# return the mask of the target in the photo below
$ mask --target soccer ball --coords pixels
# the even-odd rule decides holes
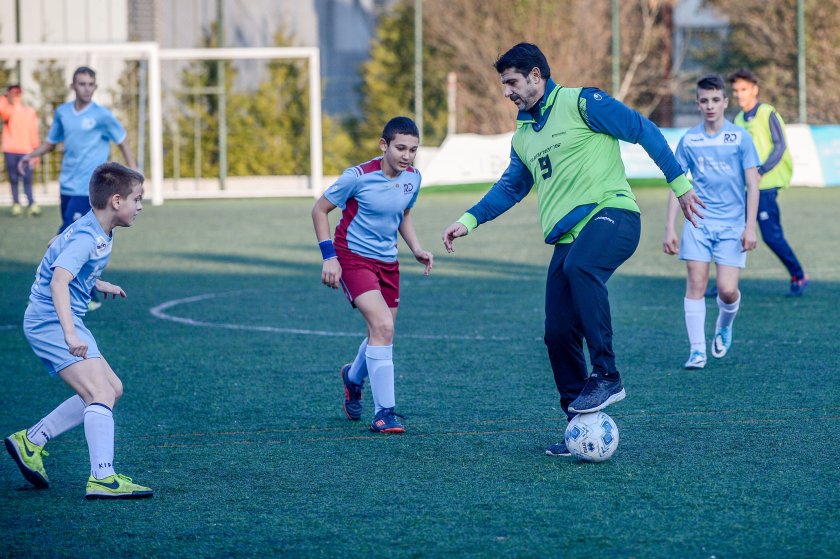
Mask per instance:
[[[619,444],[619,431],[617,425],[610,416],[600,411],[593,413],[579,414],[570,421],[566,429],[564,439],[567,447],[571,454],[579,459],[592,462],[601,462],[607,460],[613,455]]]

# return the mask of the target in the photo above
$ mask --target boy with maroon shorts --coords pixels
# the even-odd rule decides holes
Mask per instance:
[[[353,307],[359,309],[365,319],[368,336],[362,341],[355,359],[340,369],[345,391],[344,410],[348,420],[360,420],[362,410],[361,400],[365,377],[369,377],[375,410],[371,431],[382,433],[403,433],[406,429],[398,422],[395,407],[393,348],[394,325],[399,301],[399,264],[397,260],[397,232],[401,235],[417,260],[425,266],[424,275],[429,275],[433,264],[433,255],[422,248],[417,238],[410,212],[419,194],[421,179],[419,172],[411,166],[419,145],[419,132],[415,123],[407,117],[395,117],[386,124],[379,145],[383,155],[360,165],[347,169],[316,203],[312,210],[312,218],[323,259],[322,282],[332,288],[341,287]],[[331,241],[328,214],[337,207],[342,208],[342,217],[335,231],[335,242]]]

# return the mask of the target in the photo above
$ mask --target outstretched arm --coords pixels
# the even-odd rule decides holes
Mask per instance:
[[[696,227],[697,223],[695,217],[704,218],[699,208],[706,206],[697,196],[661,132],[649,119],[603,92],[594,88],[586,88],[581,91],[580,98],[584,101],[581,114],[587,124],[593,131],[608,134],[620,140],[641,145],[663,173],[672,190],[679,200],[679,205],[687,219]]]
[[[423,249],[417,237],[415,229],[409,208],[404,211],[404,216],[399,228],[399,232],[412,252],[417,261],[425,265],[424,275],[429,275],[433,266],[433,254]]]
[[[454,223],[446,228],[442,236],[445,248],[449,253],[454,252],[453,243],[454,239],[468,234],[476,227],[482,223],[492,220],[508,210],[527,196],[534,184],[534,180],[529,170],[518,156],[515,151],[511,148],[510,163],[500,179],[491,188],[480,201],[471,208],[460,218]]]
[[[341,268],[337,260],[330,236],[330,229],[328,213],[337,207],[322,195],[313,207],[311,214],[316,235],[322,254],[323,259],[322,272],[322,283],[333,288],[338,288],[341,276]]]
[[[18,166],[18,172],[24,175],[27,164],[28,166],[32,160],[52,151],[56,148],[56,144],[46,141],[44,143],[28,154],[23,156],[19,161]]]
[[[94,288],[99,292],[103,293],[105,299],[107,300],[109,293],[115,299],[119,296],[126,299],[126,294],[124,290],[120,287],[114,284],[104,281],[100,279],[97,279]]]
[[[117,145],[122,153],[128,167],[132,169],[137,169],[137,163],[126,140],[122,142]]]

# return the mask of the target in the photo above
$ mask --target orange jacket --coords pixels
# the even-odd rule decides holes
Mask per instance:
[[[33,108],[19,104],[12,105],[5,96],[0,96],[0,117],[3,121],[2,132],[2,151],[6,153],[28,154],[40,145],[37,115]]]

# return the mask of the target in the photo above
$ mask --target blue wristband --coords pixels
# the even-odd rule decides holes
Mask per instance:
[[[321,251],[323,260],[327,260],[337,258],[337,256],[333,246],[332,240],[328,239],[327,240],[319,242],[319,247]]]

